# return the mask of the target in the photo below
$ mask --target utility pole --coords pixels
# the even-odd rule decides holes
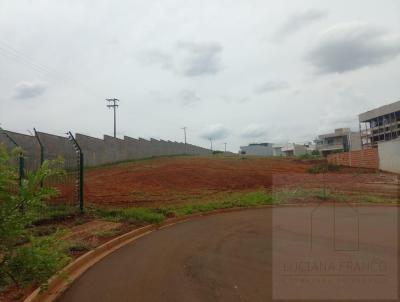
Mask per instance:
[[[119,99],[114,98],[110,99],[106,99],[107,103],[108,101],[107,107],[111,109],[112,107],[114,111],[114,138],[116,138],[116,109],[119,105],[116,103],[119,102]]]
[[[211,151],[213,151],[213,145],[212,138],[209,138],[211,147]]]
[[[224,145],[225,145],[224,151],[225,149],[225,153],[226,153],[226,149],[227,143],[225,141]]]
[[[184,130],[184,136],[185,150],[185,155],[187,152],[187,140],[186,131],[187,127],[185,125],[184,127],[180,128]]]
[[[348,148],[349,160],[349,164],[351,168],[352,166],[352,152],[351,154],[352,149],[351,134],[351,129],[349,133],[348,134],[348,138],[347,136],[348,142]]]

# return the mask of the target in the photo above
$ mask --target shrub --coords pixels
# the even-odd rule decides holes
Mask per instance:
[[[308,168],[308,173],[315,174],[325,173],[330,172],[334,172],[340,170],[340,166],[323,162],[325,163],[321,163],[311,166],[313,167]]]
[[[11,282],[20,287],[32,282],[43,287],[49,277],[63,266],[68,259],[63,251],[63,246],[57,236],[49,236],[38,239],[33,236],[32,224],[46,206],[44,201],[56,195],[57,190],[40,185],[49,177],[62,175],[63,171],[57,168],[61,160],[51,161],[45,161],[41,167],[35,172],[27,173],[26,178],[22,180],[17,190],[12,189],[17,187],[18,174],[16,168],[11,165],[12,157],[23,152],[19,149],[14,151],[11,157],[4,147],[0,145],[0,285],[7,285]]]
[[[212,154],[215,155],[222,154],[225,152],[221,151],[215,150],[217,151],[213,151]]]
[[[320,152],[317,150],[313,150],[311,153],[311,155],[316,156],[321,156]]]
[[[64,266],[71,259],[66,255],[64,245],[59,243],[61,242],[59,236],[55,235],[41,238],[37,238],[31,237],[30,245],[19,247],[15,249],[13,256],[9,258],[7,265],[7,269],[10,277],[17,286],[26,286],[32,282],[43,289],[47,287],[47,280]]]

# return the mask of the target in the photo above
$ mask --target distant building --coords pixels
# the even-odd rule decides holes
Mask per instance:
[[[281,145],[275,145],[275,143],[272,147],[273,151],[273,156],[282,156],[282,150],[283,146]]]
[[[297,156],[303,155],[308,153],[308,146],[306,143],[305,145],[299,144],[291,143],[286,145],[281,148],[282,155],[286,157]]]
[[[359,115],[359,119],[361,136],[361,140],[362,148],[367,148],[376,147],[379,142],[383,142],[392,140],[400,138],[400,101],[391,104],[385,105],[380,107],[366,112]]]
[[[358,132],[351,131],[350,128],[339,128],[335,129],[333,133],[319,135],[317,139],[315,139],[316,146],[316,150],[318,150],[324,157],[331,153],[336,152],[344,152],[357,150],[361,150],[361,142],[360,133]]]
[[[243,154],[255,156],[272,156],[274,155],[273,144],[271,143],[262,143],[256,144],[258,143],[253,143],[246,146],[241,146],[240,149],[240,153]]]
[[[311,154],[312,153],[317,150],[316,145],[311,143],[311,141],[307,146],[307,153]]]

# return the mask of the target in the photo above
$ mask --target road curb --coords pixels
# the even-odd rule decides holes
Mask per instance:
[[[221,209],[202,213],[198,213],[180,217],[170,218],[159,224],[152,224],[131,231],[115,238],[99,246],[78,258],[68,265],[58,274],[54,276],[49,280],[47,290],[41,293],[38,288],[26,298],[23,302],[53,302],[65,291],[69,288],[69,286],[91,267],[104,258],[115,251],[136,240],[157,230],[172,226],[198,217],[202,217],[231,212],[249,210],[253,210],[265,208],[296,206],[296,207],[309,206],[309,204],[288,203],[290,204],[275,204],[250,207],[241,207]],[[375,204],[356,203],[353,205],[368,206]],[[386,205],[389,206],[397,206],[395,205]]]
[[[78,258],[69,264],[56,275],[49,279],[47,289],[43,292],[38,288],[27,297],[23,302],[50,302],[54,301],[64,292],[68,289],[70,285],[91,267],[110,254],[128,244],[140,238],[141,237],[149,234],[156,230],[165,228],[194,218],[244,210],[256,209],[272,207],[274,205],[261,205],[263,206],[249,207],[243,207],[222,209],[203,213],[198,213],[180,217],[170,218],[160,224],[152,224],[131,231],[115,238],[99,246]]]

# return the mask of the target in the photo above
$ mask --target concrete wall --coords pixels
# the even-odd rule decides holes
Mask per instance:
[[[284,155],[282,153],[282,147],[273,147],[273,156],[280,156]]]
[[[303,155],[308,153],[307,147],[303,145],[294,144],[294,156],[298,156]]]
[[[345,166],[357,167],[364,168],[379,169],[379,164],[378,149],[367,149],[361,150],[356,151],[346,152],[330,154],[327,157],[328,162],[333,164]]]
[[[11,140],[11,139],[15,141],[15,143],[19,146],[25,151],[25,155],[26,159],[25,161],[25,165],[28,170],[33,170],[40,166],[40,147],[36,139],[32,136],[18,133],[4,130],[0,130],[0,144],[5,145],[8,150],[13,150],[16,146]],[[8,135],[12,138],[10,139],[6,136]]]
[[[246,155],[259,156],[273,156],[273,150],[272,146],[254,145],[248,145],[250,146],[246,146],[240,147],[241,152],[245,152]]]
[[[127,160],[145,158],[154,156],[175,155],[185,154],[196,155],[203,155],[210,154],[211,150],[189,144],[168,141],[152,139],[148,140],[141,138],[137,139],[125,136],[123,140],[106,135],[101,139],[77,133],[75,137],[84,154],[85,166],[95,166]],[[72,144],[67,138],[50,134],[39,132],[38,135],[44,146],[45,159],[52,159],[61,154],[66,160],[72,160],[76,159],[76,154]],[[0,144],[4,144],[9,149],[13,149],[14,145],[8,137],[2,132],[6,132],[20,146],[26,151],[27,162],[37,166],[40,161],[40,147],[36,138],[32,136],[4,130],[0,130]]]
[[[399,140],[394,140],[380,143],[378,144],[379,160],[379,168],[382,170],[396,173],[400,173],[400,140],[398,139]]]
[[[351,132],[350,139],[350,145],[351,151],[355,151],[363,149],[362,148],[361,144],[361,140],[360,133],[359,132]]]
[[[303,145],[291,143],[287,145],[282,147],[281,150],[282,156],[286,157],[297,156],[298,156],[309,153],[308,152],[308,147]]]

